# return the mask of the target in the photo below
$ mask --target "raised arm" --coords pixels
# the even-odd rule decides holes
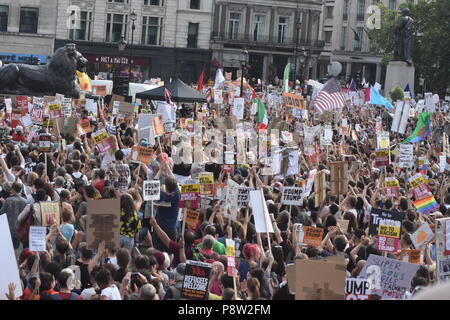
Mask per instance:
[[[171,239],[168,236],[162,229],[157,222],[155,217],[153,216],[151,217],[150,218],[150,223],[153,227],[157,234],[160,239],[167,248],[169,248]]]

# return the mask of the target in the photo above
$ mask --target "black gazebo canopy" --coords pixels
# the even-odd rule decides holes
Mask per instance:
[[[166,101],[165,92],[166,87],[170,92],[171,100],[175,102],[185,102],[189,103],[200,102],[207,102],[206,97],[204,94],[190,87],[180,80],[179,79],[175,79],[165,86],[138,93],[136,94],[136,98],[160,101]]]

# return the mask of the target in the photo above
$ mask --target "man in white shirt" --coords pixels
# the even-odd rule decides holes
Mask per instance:
[[[95,277],[95,280],[101,291],[100,298],[102,300],[122,300],[119,289],[117,287],[113,282],[112,276],[109,270],[105,268],[101,268],[98,272]]]

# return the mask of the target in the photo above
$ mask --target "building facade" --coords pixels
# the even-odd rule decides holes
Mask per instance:
[[[247,77],[264,80],[270,83],[277,83],[279,79],[283,79],[283,74],[286,64],[291,62],[293,68],[297,68],[297,79],[306,78],[318,78],[326,74],[326,67],[329,63],[328,56],[320,57],[324,44],[321,31],[321,23],[322,1],[316,0],[297,1],[291,0],[269,1],[271,0],[227,1],[223,0],[215,3],[211,42],[213,64],[223,66],[225,72],[232,72],[235,78],[241,67],[241,52],[246,48],[249,54],[248,61],[249,68]],[[297,60],[295,63],[295,49],[302,54],[297,54]]]
[[[0,0],[0,59],[4,64],[11,63],[40,64],[45,64],[48,58],[53,53],[56,25],[57,12],[54,0]]]
[[[383,55],[376,52],[373,47],[366,31],[367,30],[366,21],[373,12],[368,12],[368,7],[372,5],[376,5],[381,2],[392,10],[398,10],[400,4],[407,2],[413,2],[417,0],[325,0],[323,12],[323,34],[325,41],[325,49],[322,55],[329,56],[331,61],[338,61],[344,67],[339,79],[349,82],[352,78],[356,81],[361,81],[364,79],[372,84],[376,82],[381,84],[384,83],[386,68],[381,65]]]
[[[101,75],[105,78],[126,82],[131,68],[133,81],[141,81],[151,78],[161,77],[166,82],[175,77],[179,77],[188,83],[197,81],[199,74],[210,62],[209,38],[213,5],[211,1],[199,0],[59,0],[56,39],[56,48],[64,45],[69,42],[77,43],[77,49],[89,60],[88,73]],[[121,52],[118,45],[122,38],[126,43],[125,49]],[[133,11],[135,16],[133,21]]]

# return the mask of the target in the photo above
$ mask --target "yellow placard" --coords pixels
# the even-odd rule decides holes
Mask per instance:
[[[185,185],[181,185],[181,193],[199,193],[200,189],[200,184],[183,184]]]
[[[379,225],[378,230],[378,235],[381,236],[389,237],[394,238],[399,238],[400,236],[400,227],[397,227],[385,225]]]

